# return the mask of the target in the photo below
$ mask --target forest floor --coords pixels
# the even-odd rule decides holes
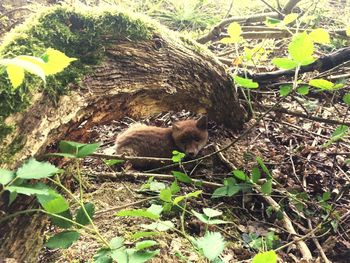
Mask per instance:
[[[347,215],[349,210],[349,190],[345,187],[350,181],[346,159],[340,153],[349,151],[349,146],[340,142],[326,149],[321,148],[328,139],[333,128],[327,124],[322,124],[295,117],[272,113],[256,125],[254,117],[245,128],[255,125],[254,129],[245,137],[223,153],[224,157],[238,169],[249,171],[256,165],[255,157],[260,156],[270,170],[279,185],[273,187],[272,196],[289,215],[298,232],[308,232],[307,219],[311,219],[312,226],[316,227],[327,213],[320,207],[322,196],[325,192],[332,192],[327,203],[333,206],[332,215]],[[258,249],[262,249],[265,240],[271,240],[274,247],[291,241],[291,236],[276,217],[277,213],[267,214],[268,203],[266,204],[260,194],[253,191],[241,192],[231,197],[211,198],[214,189],[204,188],[201,196],[189,202],[188,209],[201,212],[203,208],[209,207],[223,212],[223,219],[231,223],[209,228],[213,231],[220,231],[228,242],[223,254],[223,262],[236,262],[252,258]],[[91,200],[96,206],[96,216],[94,221],[107,240],[116,236],[122,236],[129,240],[133,232],[142,231],[141,224],[148,220],[128,217],[118,217],[114,214],[122,209],[147,208],[157,200],[149,198],[158,194],[141,188],[148,180],[144,178],[116,177],[102,176],[112,170],[101,159],[89,157],[83,161],[84,169],[92,172],[83,177],[87,201]],[[186,239],[173,232],[165,232],[155,238],[159,244],[160,254],[151,262],[207,262],[195,252]],[[350,223],[346,216],[338,218],[338,224],[327,230],[319,240],[327,256],[335,262],[347,262],[346,253],[350,247],[348,230]],[[44,249],[39,262],[85,262],[91,259],[100,246],[93,237],[84,236],[67,250],[53,250]],[[207,159],[191,171],[191,177],[205,181],[222,183],[224,178],[229,177],[232,171],[225,160],[215,156]],[[123,120],[96,127],[90,132],[95,134],[94,141],[102,141],[101,153],[109,153],[117,134],[129,126],[134,121],[125,117]],[[214,150],[213,145],[224,146],[240,135],[217,125],[213,122],[209,122],[209,145],[200,153],[204,155]],[[186,111],[175,114],[165,113],[140,121],[149,125],[166,126],[171,125],[171,119],[184,119],[195,117]],[[189,234],[198,237],[204,235],[205,225],[194,217],[187,217],[185,227]],[[296,245],[292,245],[290,249],[277,252],[283,262],[298,262],[300,255]],[[285,196],[286,190],[292,193],[306,193],[309,197],[305,200],[306,206],[302,208]],[[180,214],[175,212],[168,215],[168,219],[172,221],[176,227],[180,227]],[[189,185],[183,185],[180,194],[188,193],[202,188]],[[313,242],[309,239],[306,243],[315,255],[319,254]],[[49,228],[47,234],[54,234],[55,228]],[[72,186],[78,190],[76,183],[72,177]],[[321,111],[328,116],[328,109],[322,108]],[[170,170],[163,173],[170,174]]]

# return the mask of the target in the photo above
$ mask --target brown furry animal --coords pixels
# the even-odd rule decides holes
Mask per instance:
[[[183,152],[190,157],[195,157],[198,153],[206,144],[208,140],[207,123],[207,116],[203,116],[197,120],[189,120],[179,121],[172,124],[172,127],[166,128],[162,128],[153,126],[149,126],[141,124],[136,124],[131,126],[125,131],[118,135],[116,142],[116,152],[119,154],[124,154],[131,156],[138,156],[166,158],[172,157],[172,151],[177,150]],[[139,165],[138,166],[144,166],[143,164]]]

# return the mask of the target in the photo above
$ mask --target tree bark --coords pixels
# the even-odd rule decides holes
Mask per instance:
[[[152,39],[139,41],[116,40],[110,40],[111,44],[105,47],[105,58],[101,64],[95,66],[92,73],[84,77],[79,87],[72,85],[69,95],[62,96],[56,105],[46,94],[39,93],[34,96],[31,106],[23,112],[8,117],[6,123],[16,126],[15,131],[7,137],[0,148],[0,152],[10,146],[20,135],[22,147],[13,157],[16,163],[1,165],[6,168],[15,168],[21,162],[29,157],[38,155],[47,151],[48,146],[56,144],[60,139],[73,140],[81,142],[89,142],[93,136],[90,128],[97,124],[106,123],[127,116],[135,119],[166,111],[179,111],[184,109],[199,113],[207,113],[209,118],[230,128],[240,129],[245,120],[244,113],[239,103],[231,82],[223,66],[207,51],[188,40],[181,41],[170,34],[163,34],[156,33]],[[9,258],[13,258],[19,262],[36,262],[44,238],[42,234],[46,226],[47,218],[41,215],[28,214],[15,217],[0,223],[0,261]],[[8,209],[6,202],[0,201],[0,212],[5,216],[14,212],[39,206],[32,198],[20,197]],[[53,42],[51,47],[59,49]]]

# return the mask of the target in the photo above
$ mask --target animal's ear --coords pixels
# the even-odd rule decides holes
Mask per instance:
[[[207,125],[208,121],[207,120],[207,116],[201,116],[197,121],[196,125],[198,129],[203,130],[207,130]]]

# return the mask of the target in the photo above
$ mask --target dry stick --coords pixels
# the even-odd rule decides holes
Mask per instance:
[[[95,213],[95,218],[99,216],[100,215],[117,210],[118,210],[132,206],[144,203],[144,202],[158,198],[159,197],[150,197],[141,200],[130,203],[124,205],[116,206],[106,209],[99,211]]]
[[[314,116],[308,116],[308,115],[297,112],[290,111],[284,108],[280,108],[273,110],[276,112],[282,113],[298,117],[316,121],[328,124],[343,125],[345,125],[350,126],[350,122],[338,121],[339,120],[327,119],[323,118]]]
[[[117,159],[134,161],[141,160],[153,161],[164,162],[170,162],[173,160],[169,158],[145,157],[135,156],[117,155],[112,155],[106,154],[94,153],[89,156],[95,157],[107,159]]]
[[[314,234],[315,233],[311,234],[312,240],[316,246],[319,251],[322,258],[325,263],[331,263],[327,257],[323,249],[318,240],[315,236]],[[309,229],[312,230],[312,224],[310,219],[307,219]]]
[[[166,180],[173,180],[174,176],[173,175],[159,174],[152,173],[132,172],[125,171],[123,172],[104,172],[100,173],[94,172],[93,173],[89,170],[84,170],[84,173],[90,175],[98,177],[101,177],[116,178],[125,176],[134,178],[141,177],[153,177],[157,179]],[[216,188],[224,186],[223,184],[216,183],[195,179],[191,179],[193,183],[200,183],[204,186],[210,188]]]

